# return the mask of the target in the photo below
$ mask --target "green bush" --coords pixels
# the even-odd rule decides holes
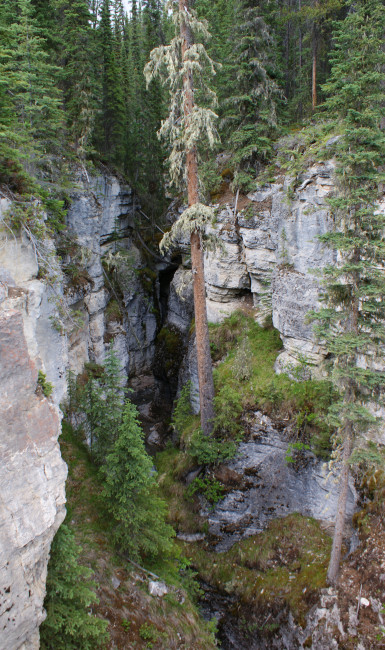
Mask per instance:
[[[192,496],[198,492],[202,494],[211,505],[214,506],[223,498],[224,492],[224,488],[222,484],[216,479],[212,477],[208,476],[203,478],[197,477],[194,480],[190,485],[187,492],[189,496]]]
[[[188,381],[182,389],[179,397],[175,405],[171,422],[171,425],[175,432],[180,436],[188,423],[190,422],[193,415],[190,399],[191,385],[191,381]]]
[[[189,453],[198,463],[203,465],[216,464],[232,459],[235,455],[237,446],[235,442],[231,441],[222,441],[212,437],[204,436],[200,428],[193,433],[188,448]]]
[[[40,369],[38,372],[38,382],[37,380],[38,385],[45,396],[45,397],[49,398],[51,395],[53,391],[53,384],[47,381],[45,373],[43,373]]]

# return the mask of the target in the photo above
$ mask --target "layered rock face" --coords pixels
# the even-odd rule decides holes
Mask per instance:
[[[290,451],[286,436],[275,428],[272,421],[260,412],[256,412],[251,430],[251,439],[239,445],[237,456],[218,476],[230,489],[223,500],[212,510],[205,513],[208,518],[210,532],[218,541],[216,550],[220,551],[227,550],[235,542],[246,536],[254,535],[264,530],[270,521],[297,512],[305,516],[311,516],[332,528],[336,516],[339,492],[339,484],[336,474],[330,471],[327,464],[318,460],[309,452],[303,451],[292,457],[293,462],[287,462],[287,456]],[[357,496],[352,480],[349,489],[346,520],[350,522],[355,510]]]
[[[67,217],[68,228],[75,238],[77,267],[81,266],[81,276],[72,278],[68,272],[66,294],[69,305],[80,313],[84,326],[70,337],[70,365],[75,374],[81,372],[85,363],[90,360],[100,363],[104,360],[105,344],[113,340],[115,349],[122,365],[128,375],[135,375],[148,371],[152,363],[157,326],[154,304],[151,294],[151,281],[146,274],[146,261],[140,249],[134,244],[132,236],[135,226],[136,199],[130,187],[121,182],[114,176],[107,174],[86,178],[81,174],[77,180],[77,190],[72,193],[72,201]],[[71,268],[71,245],[64,261]],[[109,303],[113,303],[114,308],[109,310]]]
[[[322,246],[317,237],[328,231],[332,224],[325,199],[334,187],[333,176],[334,164],[330,161],[310,168],[302,177],[303,182],[296,190],[290,190],[290,179],[286,178],[262,188],[249,196],[249,204],[235,216],[231,206],[218,210],[216,230],[224,244],[225,252],[207,253],[205,264],[209,320],[217,322],[236,309],[251,295],[254,306],[259,308],[259,320],[272,310],[274,325],[280,332],[285,348],[278,360],[276,368],[278,372],[289,369],[303,357],[315,365],[322,359],[322,351],[314,338],[311,325],[306,322],[306,313],[318,306],[319,284],[313,271],[334,262],[334,253]]]
[[[61,419],[57,405],[63,397],[65,387],[66,341],[52,326],[50,321],[53,311],[45,285],[36,279],[38,269],[32,248],[27,241],[3,235],[0,250],[0,527],[0,627],[1,648],[5,650],[33,650],[39,647],[39,626],[45,616],[43,606],[48,559],[51,542],[65,515],[65,482],[67,470],[61,457],[58,441]],[[38,370],[42,371],[54,386],[53,394],[48,400],[38,383]],[[0,210],[8,209],[7,202],[1,201]]]

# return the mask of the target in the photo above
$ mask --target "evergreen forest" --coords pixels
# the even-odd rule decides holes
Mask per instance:
[[[47,286],[55,309],[51,327],[71,344],[86,325],[80,303],[84,288],[95,285],[85,253],[68,226],[67,215],[75,198],[93,176],[109,176],[131,191],[133,226],[105,234],[110,248],[100,264],[106,296],[103,362],[90,358],[81,371],[68,366],[60,448],[68,467],[66,518],[51,547],[44,607],[48,615],[40,629],[40,645],[47,650],[137,648],[205,650],[212,648],[385,648],[384,538],[385,460],[383,427],[385,372],[385,4],[384,0],[7,0],[0,0],[0,198],[10,207],[1,219],[2,247],[19,237],[30,243],[38,266],[36,278]],[[280,321],[274,297],[286,278],[300,276],[290,233],[279,230],[279,260],[273,281],[250,278],[259,302],[248,302],[210,323],[208,266],[222,263],[242,234],[254,228],[261,241],[270,240],[275,227],[265,222],[279,184],[285,194],[280,210],[295,221],[316,177],[327,224],[315,237],[326,261],[310,267],[318,293],[299,326],[294,313],[308,287],[290,296],[294,328],[311,329],[319,357],[301,348],[295,365],[277,369],[279,355],[295,336]],[[249,444],[266,444],[265,431],[285,441],[285,465],[293,475],[308,476],[312,466],[322,467],[336,485],[335,516],[328,528],[310,509],[269,518],[276,504],[262,504],[264,526],[252,526],[245,511],[240,535],[235,520],[222,527],[232,544],[221,544],[216,517],[230,497],[241,504],[245,490],[261,487],[256,469],[249,466],[240,477],[237,453]],[[154,376],[167,387],[161,400],[154,387],[154,403],[162,417],[160,441],[152,444],[130,364],[114,341],[124,328],[137,343],[136,317],[145,331],[149,312],[154,323]],[[170,299],[190,321],[183,335],[164,318]],[[40,369],[36,395],[51,402],[55,388]],[[138,291],[145,294],[143,311],[131,315],[126,305]],[[225,282],[243,300],[251,285],[233,286],[230,271]],[[123,250],[129,236],[147,260],[142,265],[132,248]],[[69,308],[62,276],[77,298]],[[185,272],[192,270],[187,302]],[[321,630],[321,610],[331,615]],[[261,268],[272,266],[268,252]],[[173,277],[183,278],[174,290]]]

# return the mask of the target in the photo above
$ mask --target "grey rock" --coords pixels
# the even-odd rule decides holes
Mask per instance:
[[[335,521],[339,491],[335,475],[329,472],[326,464],[319,461],[309,452],[302,452],[297,463],[287,463],[286,458],[288,450],[288,443],[280,433],[276,431],[270,419],[257,412],[256,417],[257,421],[252,430],[253,440],[240,444],[237,456],[228,466],[241,477],[241,484],[239,488],[229,492],[213,511],[207,513],[210,533],[214,535],[220,540],[216,547],[219,552],[225,550],[242,537],[252,535],[262,531],[271,519],[282,517],[294,512],[313,517],[330,525]],[[353,483],[349,489],[347,512],[347,520],[350,520],[355,510],[356,496]]]
[[[39,646],[39,626],[45,617],[43,606],[47,568],[50,546],[54,535],[64,517],[66,467],[61,458],[57,440],[60,430],[60,419],[58,407],[44,397],[36,394],[37,378],[37,367],[30,355],[24,334],[23,313],[15,309],[9,309],[0,314],[0,342],[2,362],[0,368],[0,546],[0,613],[1,647],[5,650],[17,650],[21,648],[37,650]]]
[[[168,593],[169,593],[169,590],[167,586],[164,582],[160,581],[151,581],[150,579],[149,584],[149,593],[153,596],[161,598],[162,597]]]
[[[205,539],[206,535],[203,533],[187,534],[189,533],[179,533],[175,536],[180,540],[189,543],[193,543],[197,542],[202,541]]]

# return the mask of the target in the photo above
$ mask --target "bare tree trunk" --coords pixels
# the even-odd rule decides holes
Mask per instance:
[[[341,475],[341,479],[340,490],[333,542],[330,560],[327,577],[329,583],[333,585],[337,584],[341,554],[345,521],[349,479],[349,461],[352,449],[352,426],[349,422],[345,428],[345,435],[343,449],[343,465]]]
[[[213,428],[214,408],[213,404],[214,396],[214,389],[207,317],[204,272],[204,263],[201,236],[198,231],[194,231],[190,238],[193,279],[196,337],[201,420],[201,424],[204,435],[210,435]],[[199,202],[199,186],[197,156],[196,148],[186,152],[186,157],[188,192],[189,207]],[[194,108],[194,92],[192,74],[185,75],[184,82],[184,114],[186,121]],[[188,32],[187,26],[182,20],[181,24],[182,58],[191,42],[191,36]],[[188,11],[188,0],[179,0],[179,8],[182,13]]]
[[[312,110],[315,111],[317,104],[317,37],[316,28],[314,24],[313,31],[313,51],[312,74]]]
[[[317,106],[317,65],[318,43],[318,32],[316,19],[315,18],[313,23],[312,38],[312,107],[313,113]],[[316,9],[319,3],[318,0],[315,0]]]

